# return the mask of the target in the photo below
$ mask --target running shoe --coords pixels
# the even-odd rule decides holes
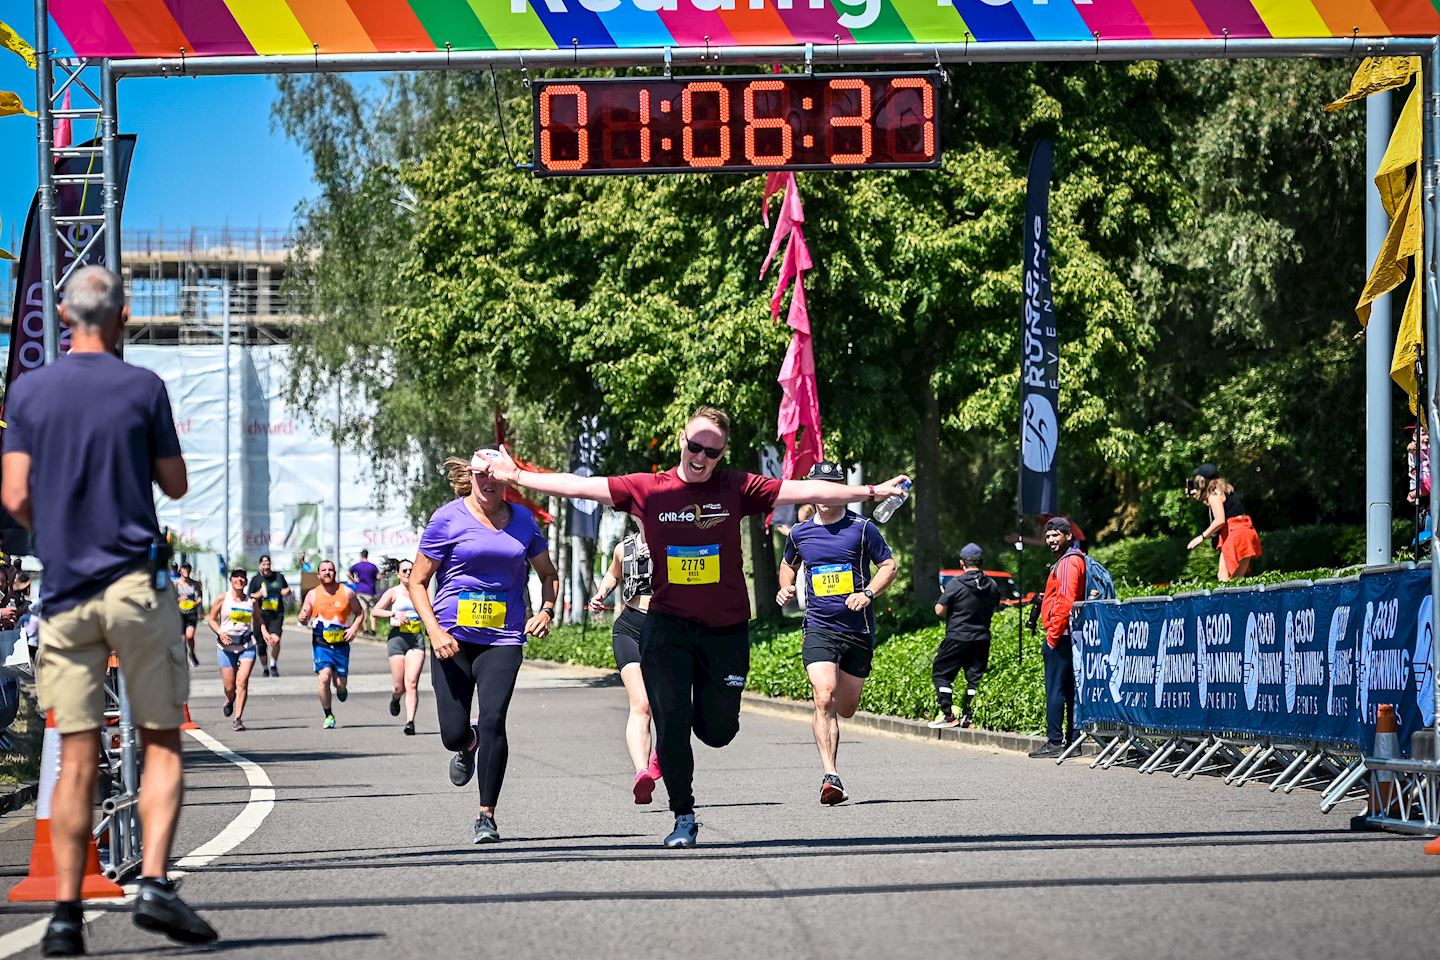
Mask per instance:
[[[85,954],[84,927],[82,922],[52,918],[49,922],[41,942],[42,955],[47,957],[60,956],[80,956]]]
[[[409,736],[415,735],[415,725],[413,721],[410,721],[405,724],[403,729],[404,735]]]
[[[142,878],[136,897],[134,911],[134,924],[140,928],[163,934],[171,939],[182,943],[201,944],[214,942],[218,937],[217,932],[180,898],[170,881],[155,881]]]
[[[1057,742],[1047,742],[1044,745],[1029,753],[1028,757],[1032,758],[1047,759],[1054,759],[1059,757],[1063,752],[1065,748],[1065,744]]]
[[[452,783],[456,786],[465,786],[474,775],[476,762],[476,752],[478,748],[478,736],[472,728],[472,739],[470,744],[466,749],[455,752],[449,765],[449,776]]]
[[[222,708],[222,712],[225,717],[229,717],[233,714],[234,706],[233,701],[227,700]]]
[[[392,696],[389,706],[389,711],[391,716],[398,716],[400,712],[401,700],[399,696]]]
[[[962,728],[970,728],[973,724],[973,718],[971,713],[968,711],[962,715],[959,721],[959,726]]]
[[[662,776],[658,759],[658,753],[652,751],[647,772],[653,781],[660,781]]]
[[[327,714],[324,719],[322,726],[325,729],[334,729],[336,726],[336,720],[333,714]]]
[[[820,795],[820,803],[824,805],[837,805],[849,800],[848,796],[838,775],[834,774],[825,774],[822,780],[822,787]]]
[[[648,769],[636,773],[632,786],[635,805],[651,804],[656,784]]]
[[[265,667],[263,671],[263,676],[267,678],[271,677],[271,671],[269,667]]]
[[[348,687],[336,687],[335,692],[335,696],[338,701],[343,703],[348,699]]]
[[[243,732],[247,730],[247,728],[243,721],[240,717],[237,717],[232,720],[232,730],[239,732]]]
[[[693,813],[676,815],[674,830],[663,841],[665,848],[693,848],[697,842],[699,825]]]
[[[193,651],[187,651],[188,658],[191,666],[194,667],[198,667],[200,663],[199,659]]]
[[[482,813],[475,821],[473,843],[477,844],[498,843],[501,838],[495,821],[492,815]]]
[[[278,665],[271,667],[270,677],[275,678],[279,678],[280,674],[278,669]]]
[[[928,723],[927,726],[932,729],[938,729],[951,728],[961,726],[961,720],[950,714],[942,714],[934,720]]]

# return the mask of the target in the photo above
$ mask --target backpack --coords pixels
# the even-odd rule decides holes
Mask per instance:
[[[1115,599],[1117,595],[1112,575],[1103,564],[1078,549],[1071,549],[1066,555],[1080,555],[1085,565],[1085,575],[1084,592],[1079,601]]]

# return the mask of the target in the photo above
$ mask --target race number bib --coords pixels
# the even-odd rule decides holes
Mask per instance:
[[[667,566],[668,580],[671,585],[691,585],[714,584],[719,582],[720,551],[719,544],[700,546],[671,546],[667,548]]]
[[[181,599],[179,602],[179,610],[188,612],[195,610],[197,606],[197,602],[192,599]]]
[[[812,593],[816,596],[823,597],[848,595],[854,592],[854,578],[851,564],[830,564],[813,567],[811,571]]]
[[[405,622],[399,625],[398,630],[403,633],[415,635],[421,633],[423,625],[419,620],[413,619]]]
[[[507,613],[506,595],[502,594],[474,591],[464,591],[460,594],[457,612],[457,624],[462,627],[504,629]]]
[[[341,625],[325,624],[321,628],[321,637],[322,641],[328,644],[335,645],[340,644],[345,642],[345,627]]]
[[[229,614],[229,618],[230,622],[248,624],[252,622],[252,612],[247,610],[232,609]]]
[[[268,598],[263,600],[262,601],[262,609],[265,611],[278,611],[280,608],[280,603],[278,599],[274,598]]]

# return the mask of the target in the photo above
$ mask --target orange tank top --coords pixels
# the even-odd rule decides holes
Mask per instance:
[[[320,587],[314,589],[313,613],[315,618],[325,623],[340,625],[347,625],[350,618],[350,588],[338,584],[333,594]]]

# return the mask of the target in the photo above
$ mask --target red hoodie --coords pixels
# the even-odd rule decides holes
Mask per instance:
[[[1085,580],[1085,557],[1077,552],[1070,552],[1062,556],[1049,572],[1041,603],[1041,619],[1044,625],[1047,644],[1054,649],[1060,638],[1070,635],[1070,616],[1072,607],[1083,595]]]

